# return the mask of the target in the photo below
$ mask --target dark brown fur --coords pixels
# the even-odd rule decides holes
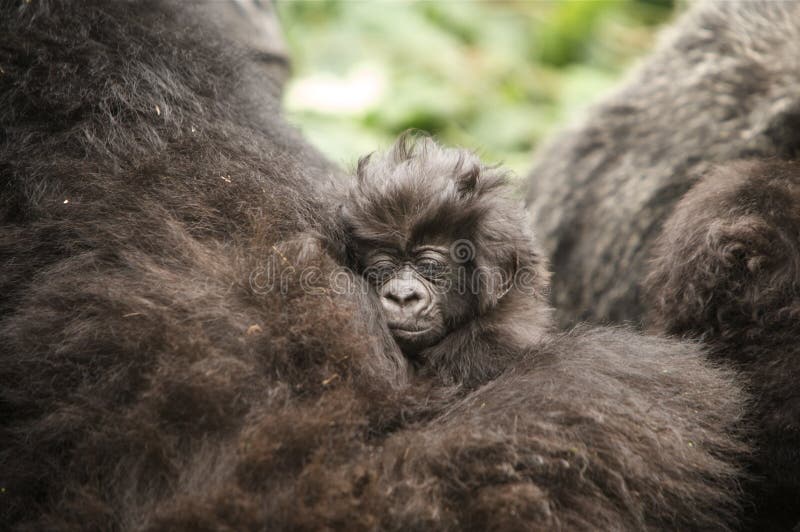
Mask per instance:
[[[19,530],[533,529],[724,528],[736,512],[738,440],[731,435],[741,413],[742,394],[727,374],[703,362],[695,346],[610,330],[548,335],[489,382],[472,391],[412,375],[380,320],[369,291],[337,292],[328,275],[339,267],[308,233],[336,242],[334,217],[317,201],[319,182],[338,172],[285,125],[268,94],[258,93],[244,54],[195,17],[190,2],[41,1],[0,3],[0,472],[0,529]],[[321,274],[310,280],[290,275],[279,290],[263,282],[274,262]]]
[[[654,242],[677,202],[713,165],[744,158],[794,158],[800,155],[800,72],[800,2],[764,0],[702,1],[685,2],[688,11],[664,31],[654,52],[626,77],[625,82],[586,113],[583,119],[542,147],[530,174],[528,199],[534,220],[533,227],[553,266],[553,301],[561,324],[584,320],[601,324],[631,322],[638,327],[645,315],[641,286],[645,277]]]
[[[658,331],[701,339],[711,347],[714,358],[729,362],[742,372],[758,399],[751,414],[759,430],[759,451],[756,473],[764,477],[764,481],[753,488],[759,498],[759,513],[754,519],[759,525],[787,529],[800,521],[800,309],[800,162],[739,162],[718,168],[694,187],[679,203],[657,242],[655,259],[647,282],[651,300],[653,326]]]
[[[770,465],[762,465],[777,485],[794,486],[786,499],[770,488],[751,513],[753,528],[783,521],[784,529],[797,518],[797,398],[792,390],[800,369],[791,318],[796,292],[796,203],[780,165],[727,167],[706,178],[712,168],[746,158],[796,160],[800,152],[800,2],[760,0],[726,2],[709,0],[689,3],[688,11],[665,30],[655,51],[613,92],[587,113],[583,120],[542,148],[529,178],[529,198],[536,232],[554,268],[552,296],[559,324],[585,320],[595,323],[645,323],[648,309],[642,286],[650,269],[655,244],[660,241],[652,284],[659,329],[706,339],[721,360],[745,371],[744,379],[758,396],[754,416],[762,425],[761,446]],[[680,207],[676,207],[696,182],[703,182]],[[657,240],[666,222],[666,235]]]

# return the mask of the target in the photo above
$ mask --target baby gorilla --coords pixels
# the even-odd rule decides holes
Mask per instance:
[[[436,372],[448,382],[474,384],[488,380],[548,329],[551,321],[546,292],[548,275],[544,259],[539,255],[522,210],[510,196],[505,171],[483,165],[475,155],[465,150],[444,148],[427,138],[415,140],[404,134],[388,152],[360,159],[356,179],[342,209],[350,264],[376,288],[389,329],[405,355],[422,367]]]

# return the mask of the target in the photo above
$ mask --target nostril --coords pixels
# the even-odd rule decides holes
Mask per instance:
[[[400,303],[400,299],[397,296],[397,295],[391,292],[386,293],[382,294],[383,299],[384,299],[393,303],[398,304]]]
[[[414,291],[400,296],[400,300],[401,304],[406,305],[420,300],[421,298],[418,292]]]
[[[384,298],[401,307],[407,306],[422,300],[421,296],[416,290],[411,290],[407,291],[390,291],[382,295]]]

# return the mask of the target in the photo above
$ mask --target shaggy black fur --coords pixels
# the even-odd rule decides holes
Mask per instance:
[[[768,162],[740,162],[716,169],[693,188],[677,206],[657,242],[656,255],[648,281],[653,325],[658,331],[701,339],[711,347],[713,356],[731,363],[745,375],[757,399],[751,414],[760,432],[756,471],[765,480],[752,488],[759,497],[758,512],[753,521],[760,528],[786,530],[800,521],[800,320],[800,162]]]
[[[753,527],[770,526],[770,521],[791,523],[797,519],[798,498],[796,378],[800,370],[791,319],[796,292],[797,240],[796,200],[793,189],[792,165],[732,166],[703,178],[714,166],[743,159],[794,160],[800,155],[800,2],[745,1],[727,2],[711,1],[693,2],[688,12],[666,31],[658,47],[620,88],[589,112],[583,123],[560,136],[542,150],[530,178],[530,202],[536,232],[553,264],[553,299],[560,324],[584,320],[603,323],[631,321],[639,326],[647,317],[642,285],[650,267],[654,243],[660,242],[652,282],[658,330],[706,338],[720,359],[742,369],[759,401],[752,415],[761,422],[762,469],[776,488],[760,500]],[[679,207],[675,206],[700,179],[706,180]],[[657,240],[666,222],[665,235]]]
[[[337,360],[358,359],[361,373],[373,366],[388,378],[388,389],[402,380],[404,360],[388,351],[372,362],[358,358],[371,351],[346,299],[308,297],[294,285],[286,294],[257,292],[249,279],[274,253],[273,246],[301,230],[323,225],[310,183],[335,171],[279,119],[276,100],[250,97],[262,80],[251,74],[247,55],[194,18],[197,5],[183,2],[37,2],[0,3],[0,326],[3,524],[29,522],[33,528],[134,528],[146,525],[159,510],[184,494],[213,494],[235,465],[237,443],[249,417],[280,409],[291,397],[318,396],[336,370]],[[283,253],[293,261],[297,246],[287,243]],[[334,267],[324,256],[317,258],[321,268]],[[397,378],[383,363],[398,367]]]
[[[240,43],[247,54],[265,74],[260,90],[272,92],[272,96],[280,96],[291,69],[290,59],[276,11],[274,0],[210,0],[195,6],[208,11],[202,15],[207,21],[216,21],[222,34],[230,36]]]
[[[620,87],[589,112],[583,122],[568,130],[543,147],[530,174],[529,202],[534,220],[534,230],[553,266],[553,300],[561,324],[584,320],[600,323],[631,321],[638,325],[644,317],[641,284],[646,274],[651,247],[678,200],[712,165],[744,158],[795,158],[800,150],[800,2],[763,0],[690,2],[690,11],[665,32],[658,47]]]
[[[0,472],[0,528],[16,530],[497,529],[569,529],[722,528],[731,523],[737,508],[737,456],[744,448],[732,434],[742,410],[742,394],[727,374],[703,362],[694,346],[609,330],[546,335],[491,381],[471,391],[411,372],[385,327],[369,290],[338,293],[328,279],[338,266],[308,233],[336,242],[335,219],[313,198],[335,170],[284,124],[268,95],[251,98],[257,85],[244,54],[196,17],[191,2],[33,1],[0,3]],[[263,280],[276,258],[297,271],[317,271],[312,279],[288,276],[278,289]]]

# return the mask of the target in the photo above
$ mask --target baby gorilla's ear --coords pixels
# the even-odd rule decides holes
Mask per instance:
[[[473,285],[478,288],[479,307],[481,314],[489,311],[502,300],[514,294],[526,298],[546,299],[549,282],[549,275],[546,261],[540,254],[532,234],[525,230],[522,217],[508,216],[512,211],[502,209],[494,219],[484,220],[480,227],[480,231],[475,240],[475,263],[476,269]]]
[[[473,286],[478,289],[479,308],[480,312],[484,313],[492,309],[513,287],[514,281],[520,266],[519,255],[512,245],[497,242],[490,244],[484,241],[477,246],[475,264],[476,268]]]

